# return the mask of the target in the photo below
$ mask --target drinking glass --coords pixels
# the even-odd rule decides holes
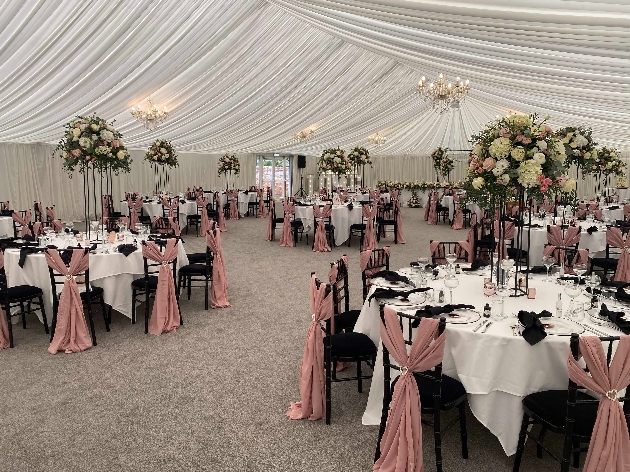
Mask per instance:
[[[497,316],[497,320],[499,321],[506,318],[505,309],[505,299],[510,296],[510,290],[508,284],[502,284],[498,286],[496,293],[500,297],[501,303],[501,313]]]
[[[449,273],[451,274],[446,275],[444,279],[444,285],[449,289],[450,295],[450,304],[453,304],[453,289],[457,287],[459,285],[459,281],[455,274]]]
[[[578,321],[582,321],[584,317],[583,309],[583,305],[575,303],[575,298],[581,294],[581,290],[578,284],[571,281],[565,284],[564,292],[570,297],[570,302],[568,314],[569,317]]]
[[[580,264],[576,264],[573,266],[573,270],[578,277],[578,284],[580,284],[582,275],[586,274],[587,269],[587,265],[583,263],[578,263]]]
[[[543,255],[542,262],[545,267],[547,271],[547,273],[546,278],[542,280],[546,282],[550,282],[554,281],[550,278],[549,272],[550,268],[556,263],[555,258],[552,256],[544,256]]]
[[[445,258],[448,264],[448,268],[449,272],[453,273],[453,264],[457,259],[457,255],[453,253],[449,253],[447,254],[446,254]]]

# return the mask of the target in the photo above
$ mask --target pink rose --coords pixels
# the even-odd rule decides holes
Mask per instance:
[[[501,128],[499,133],[501,137],[508,138],[511,136],[509,129],[505,128]]]
[[[495,161],[493,158],[489,157],[483,161],[483,169],[487,171],[491,171],[495,166]]]
[[[525,137],[521,134],[517,134],[516,138],[515,139],[516,142],[522,142]]]
[[[528,144],[532,142],[531,138],[523,136],[523,138],[521,140],[523,144]]]
[[[111,144],[113,145],[111,146],[115,148],[119,147],[119,141],[115,139],[116,140],[113,140]]]
[[[483,171],[483,169],[482,168],[478,168],[477,171],[478,173],[482,173]]]
[[[71,151],[71,154],[76,157],[79,157],[81,154],[81,150],[79,149],[75,149]]]

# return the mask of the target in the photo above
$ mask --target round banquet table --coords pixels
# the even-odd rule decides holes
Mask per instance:
[[[525,297],[507,298],[505,302],[505,312],[509,318],[494,322],[485,333],[472,331],[481,321],[461,325],[447,323],[447,333],[443,363],[443,373],[460,380],[468,393],[468,401],[474,416],[498,438],[508,456],[515,454],[523,413],[522,400],[527,394],[550,389],[566,389],[568,385],[567,358],[569,351],[569,336],[559,336],[548,334],[546,338],[533,346],[528,344],[522,336],[515,336],[510,326],[517,322],[516,314],[520,309],[539,312],[545,309],[552,311],[562,287],[552,282],[542,282],[543,276],[530,276],[529,286],[537,289],[536,298],[531,300]],[[379,425],[381,420],[384,379],[380,335],[379,303],[375,300],[364,304],[354,330],[368,335],[378,347],[378,352],[367,404],[362,420],[364,425]],[[460,284],[454,291],[454,303],[465,303],[473,305],[481,313],[486,302],[491,302],[493,311],[499,307],[496,301],[485,297],[482,291],[484,277],[474,273],[462,273],[459,277]],[[622,334],[613,328],[592,325],[587,316],[581,325],[609,335]],[[428,285],[436,289],[444,288],[443,280],[430,281]],[[564,296],[564,312],[568,311],[568,297]],[[588,301],[584,295],[575,300]],[[596,335],[587,330],[584,335]],[[391,372],[393,381],[397,372]],[[437,304],[429,301],[420,304]],[[391,308],[402,310],[399,305]]]
[[[536,219],[532,219],[532,224],[539,224],[543,228],[532,228],[526,227],[523,236],[523,249],[528,251],[530,266],[541,265],[544,246],[547,242],[547,235],[546,224],[544,220]],[[582,229],[579,246],[580,249],[588,249],[590,257],[599,257],[606,248],[606,226],[600,222],[589,223],[582,221],[580,225]],[[598,231],[590,234],[586,231],[591,226],[598,226]],[[527,240],[528,232],[530,233],[530,241]]]
[[[630,200],[630,188],[614,188],[610,187],[605,189],[605,195],[618,195],[620,201],[626,201]]]
[[[132,297],[131,282],[135,279],[142,277],[144,273],[144,266],[140,244],[138,250],[126,256],[113,250],[108,254],[102,253],[90,254],[90,283],[104,289],[104,302],[115,310],[131,318]],[[48,322],[52,321],[52,289],[48,267],[43,253],[28,254],[23,268],[19,267],[20,249],[5,249],[5,269],[8,281],[8,286],[29,285],[40,287],[43,291],[45,308]],[[188,264],[188,259],[181,240],[178,242],[177,269]],[[66,247],[67,241],[60,239],[55,239],[52,244],[60,248]],[[77,245],[75,240],[72,245]]]
[[[179,223],[182,228],[185,226],[188,215],[197,215],[197,206],[196,201],[186,200],[185,197],[178,197],[186,202],[179,204]],[[156,200],[151,200],[151,201],[143,203],[143,212],[152,219],[155,217],[163,217],[163,207],[161,202]],[[121,214],[124,216],[129,216],[129,211],[127,201],[121,201]]]
[[[12,237],[14,234],[13,224],[13,220],[12,217],[0,217],[0,237],[4,236],[8,236]]]
[[[252,202],[256,202],[257,198],[257,191],[248,191],[247,194],[243,191],[239,191],[237,203],[238,203],[238,210],[241,217],[245,216],[248,210],[248,203]],[[225,192],[221,192],[220,197],[220,202],[223,207],[227,202],[227,196]]]
[[[331,222],[335,227],[335,243],[338,247],[348,240],[350,233],[350,226],[353,224],[362,224],[362,205],[358,203],[353,205],[353,209],[350,211],[347,205],[333,205],[331,216]],[[312,205],[305,206],[295,205],[295,217],[303,222],[305,228],[310,227],[314,232],[314,218]],[[276,214],[280,217],[283,214],[281,205],[280,208],[276,207]]]
[[[454,213],[455,211],[453,197],[454,196],[447,195],[443,196],[440,204],[449,209],[449,220],[453,222]],[[478,205],[474,203],[470,202],[466,204],[466,208],[477,214],[479,218],[481,214],[481,211]]]

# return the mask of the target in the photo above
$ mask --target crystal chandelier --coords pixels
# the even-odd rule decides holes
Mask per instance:
[[[147,100],[147,109],[142,111],[139,104],[138,108],[132,107],[131,113],[135,120],[144,124],[147,129],[155,129],[158,125],[167,120],[169,114],[165,105],[163,110],[159,110],[150,97]]]
[[[469,80],[462,81],[458,76],[454,84],[448,82],[441,72],[433,82],[427,83],[424,75],[418,84],[417,89],[418,94],[426,101],[430,102],[433,109],[437,109],[441,114],[451,108],[459,108],[460,102],[466,98],[470,89]]]
[[[294,135],[294,139],[295,139],[301,143],[306,143],[313,136],[315,132],[315,126],[311,126],[307,128],[300,131]]]
[[[369,136],[368,139],[369,142],[378,146],[385,144],[387,140],[387,138],[382,135],[378,132],[374,134]]]

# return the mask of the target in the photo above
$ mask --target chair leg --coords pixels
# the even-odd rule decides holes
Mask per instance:
[[[521,428],[519,435],[519,439],[513,468],[513,472],[518,472],[520,468],[520,465],[524,449],[525,442],[527,431],[529,424],[529,419],[528,415],[524,412]]]
[[[14,347],[13,335],[12,324],[11,319],[10,304],[6,304],[8,305],[5,305],[5,314],[7,322],[9,334],[9,338],[10,348]]]
[[[103,296],[100,297],[100,302],[102,313],[104,320],[107,333],[108,332],[110,332],[110,325],[107,314],[106,310]]]
[[[88,299],[86,303],[88,318],[91,333],[92,337],[92,343],[95,348],[97,345],[94,323],[92,315],[91,304],[91,300]]]
[[[209,308],[209,279],[207,276],[205,279],[205,310],[207,311]]]
[[[136,290],[134,289],[132,289],[132,315],[131,320],[132,324],[135,324],[136,322]]]
[[[358,387],[358,393],[362,393],[362,379],[360,378],[362,374],[361,369],[362,371],[361,361],[358,361],[357,363],[357,367]]]
[[[190,300],[191,298],[192,281],[192,277],[190,276],[186,276],[187,281],[187,299]]]
[[[575,440],[573,442],[573,447],[576,451],[573,454],[573,467],[577,469],[580,465],[580,453],[579,449],[580,445],[579,441]]]
[[[148,334],[148,329],[150,313],[149,310],[150,293],[147,286],[145,294],[145,334]]]
[[[437,472],[443,472],[443,465],[441,447],[442,449],[441,440],[441,431],[440,412],[440,408],[434,408],[434,434],[435,448],[436,464],[436,468]]]
[[[330,426],[331,420],[331,396],[332,374],[331,370],[332,370],[331,364],[330,353],[329,349],[325,347],[325,354],[326,382],[325,386],[326,416],[326,424]]]
[[[22,302],[20,302],[20,310],[22,321],[23,329],[26,329],[26,325],[25,310],[24,303]]]
[[[538,437],[538,441],[541,443],[543,442],[547,431],[547,427],[543,426],[542,427]],[[537,458],[542,459],[543,455],[543,449],[541,444],[537,443]]]
[[[49,326],[48,326],[46,314],[44,306],[43,298],[44,297],[40,296],[38,298],[40,310],[42,315],[42,318],[46,334],[49,334]]]
[[[468,459],[467,431],[466,418],[466,403],[464,400],[459,406],[459,412],[460,434],[462,446],[462,456],[464,459]]]

